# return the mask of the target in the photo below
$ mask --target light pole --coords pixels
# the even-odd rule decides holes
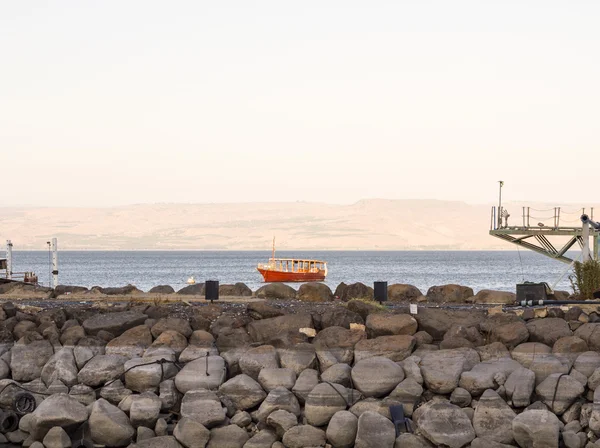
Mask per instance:
[[[47,241],[48,249],[48,259],[49,265],[48,270],[49,268],[49,274],[48,287],[52,288],[52,265],[51,258],[52,254],[51,249],[51,242],[49,241]]]
[[[501,181],[497,181],[499,182],[499,197],[498,216],[498,228],[502,228],[502,188],[505,182]]]

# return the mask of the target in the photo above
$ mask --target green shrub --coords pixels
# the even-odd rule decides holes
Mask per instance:
[[[575,294],[580,296],[581,299],[593,299],[593,292],[600,289],[600,262],[596,260],[589,260],[582,263],[578,261],[574,263],[574,275],[568,276]]]

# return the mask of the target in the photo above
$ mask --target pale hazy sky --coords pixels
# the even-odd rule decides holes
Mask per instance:
[[[0,0],[0,178],[3,183],[0,205],[112,205],[161,202],[313,201],[348,203],[363,198],[439,198],[479,203],[496,201],[498,179],[504,179],[506,199],[563,202],[596,201],[600,145],[600,1],[507,0],[441,1],[284,1],[16,1]],[[587,176],[591,184],[582,188],[581,175]]]

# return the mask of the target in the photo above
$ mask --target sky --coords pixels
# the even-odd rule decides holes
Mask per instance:
[[[371,1],[336,0],[274,1],[114,1],[68,0],[57,2],[0,0],[0,178],[4,184],[0,206],[108,206],[143,203],[256,202],[297,201],[352,203],[364,198],[457,200],[472,203],[495,203],[499,180],[504,180],[504,198],[559,203],[597,201],[595,182],[600,125],[600,26],[600,2],[539,0]]]

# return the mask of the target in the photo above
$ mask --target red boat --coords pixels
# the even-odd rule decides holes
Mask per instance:
[[[261,274],[265,282],[312,282],[325,280],[327,273],[327,264],[325,261],[305,259],[294,259],[274,258],[275,248],[273,242],[273,251],[272,256],[266,264],[261,263],[257,265],[257,269]]]

